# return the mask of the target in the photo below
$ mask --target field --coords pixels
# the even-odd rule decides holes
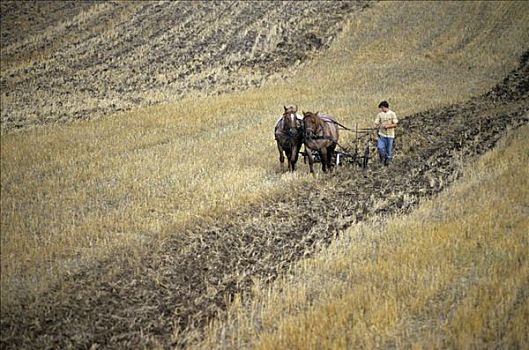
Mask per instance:
[[[171,347],[236,348],[477,347],[524,348],[528,346],[527,243],[528,214],[527,149],[522,136],[527,134],[529,7],[523,2],[381,3],[344,3],[340,9],[327,2],[191,3],[86,3],[54,2],[31,6],[24,3],[2,2],[1,279],[2,295],[1,342],[6,348],[79,347]],[[333,174],[310,176],[304,163],[294,175],[281,171],[271,129],[285,104],[334,115],[345,125],[371,126],[381,99],[387,99],[400,117],[395,161],[388,170],[373,164],[367,171],[344,165]],[[351,135],[342,131],[342,145],[351,142]],[[72,15],[65,22],[59,15],[66,12]]]
[[[11,130],[36,125],[60,123],[78,119],[92,119],[110,113],[172,101],[177,97],[211,95],[258,86],[272,75],[284,76],[287,68],[298,65],[319,50],[329,47],[344,18],[362,7],[361,3],[345,2],[337,6],[329,6],[322,2],[286,2],[275,4],[256,2],[250,6],[243,3],[222,1],[168,2],[161,4],[153,2],[88,2],[59,1],[31,4],[16,2],[4,2],[2,66],[2,88],[3,92],[2,128]]]

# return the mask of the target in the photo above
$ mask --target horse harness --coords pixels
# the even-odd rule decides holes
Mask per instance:
[[[288,128],[286,128],[286,125],[283,121],[283,132],[290,138],[295,138],[300,130],[303,134],[303,125],[299,120],[296,115],[296,113],[291,112],[286,114],[290,117],[291,121],[292,124],[295,125],[295,128],[290,127],[288,130],[284,130]],[[294,128],[295,132],[292,132]]]
[[[312,132],[312,134],[306,132],[306,130],[303,130],[303,136],[304,140],[319,140],[321,139],[330,140],[334,142],[338,142],[332,137],[331,137],[323,135],[318,135],[321,131],[323,134],[323,128],[320,124],[319,126],[319,132],[318,129],[317,129]],[[330,119],[328,121],[326,120],[321,120],[325,123],[330,122],[328,123],[333,123],[341,126],[340,124]]]
[[[291,118],[291,122],[296,125],[296,128],[288,128],[286,131],[286,126],[283,122],[283,132],[290,138],[296,137],[297,132],[301,132],[304,140],[319,140],[323,139],[332,141],[337,142],[333,137],[321,135],[317,135],[321,132],[323,133],[323,128],[320,124],[319,129],[321,130],[315,129],[312,134],[307,133],[302,122],[298,125],[299,121],[295,113],[289,112],[291,113],[286,114]],[[331,119],[325,119],[321,121],[324,123],[332,123],[337,125],[347,130],[351,130],[336,121]],[[292,132],[292,129],[296,129],[296,133]]]

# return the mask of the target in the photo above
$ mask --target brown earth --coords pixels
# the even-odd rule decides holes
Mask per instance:
[[[37,298],[13,307],[2,314],[0,343],[4,349],[27,348],[89,348],[95,345],[110,348],[171,347],[189,345],[209,319],[224,317],[227,303],[234,294],[248,292],[256,278],[272,281],[280,274],[285,273],[290,265],[324,247],[349,226],[373,216],[409,212],[423,199],[434,195],[458,178],[458,166],[491,149],[507,130],[516,128],[529,122],[529,50],[522,57],[520,66],[488,93],[467,102],[409,116],[401,121],[396,142],[396,158],[389,168],[372,163],[367,171],[351,166],[345,166],[319,183],[307,182],[293,185],[275,198],[224,217],[221,222],[200,222],[188,232],[175,234],[160,245],[151,247],[138,265],[130,265],[120,256],[100,262],[98,266],[71,276],[60,286]]]
[[[179,2],[125,1],[121,2],[75,1],[4,2],[0,3],[1,35],[1,72],[0,87],[2,96],[1,125],[2,131],[80,119],[89,119],[133,108],[172,100],[195,93],[210,95],[257,86],[272,75],[287,76],[290,68],[300,64],[316,53],[327,49],[342,27],[342,22],[354,13],[367,5],[360,1],[330,3],[326,1],[250,2],[208,1]]]

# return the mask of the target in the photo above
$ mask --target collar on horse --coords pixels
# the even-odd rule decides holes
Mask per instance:
[[[323,139],[327,140],[336,141],[333,137],[323,135],[324,129],[323,123],[328,123],[339,124],[329,117],[326,116],[323,118],[317,115],[316,114],[317,119],[318,117],[322,123],[319,124],[317,128],[313,131],[312,135],[307,133],[306,130],[303,130],[303,138],[306,140],[318,140]]]
[[[278,131],[285,136],[290,140],[296,139],[298,138],[302,138],[304,131],[302,120],[297,112],[289,113],[289,115],[293,116],[293,122],[295,126],[288,128],[284,120],[286,116],[283,114],[277,121],[275,126],[276,134],[276,140],[278,139],[277,132]]]

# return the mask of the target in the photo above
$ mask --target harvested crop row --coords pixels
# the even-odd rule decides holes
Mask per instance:
[[[516,128],[529,122],[527,103],[529,99],[529,52],[522,57],[521,66],[490,92],[465,103],[438,110],[418,113],[402,120],[398,142],[398,157],[392,165],[394,176],[391,180],[382,175],[382,169],[374,163],[366,173],[358,169],[345,168],[319,183],[314,182],[295,184],[278,197],[227,217],[218,223],[200,222],[184,236],[176,234],[145,255],[140,265],[127,265],[119,256],[72,276],[60,286],[35,300],[28,300],[23,307],[14,307],[3,314],[1,322],[3,348],[90,347],[96,344],[109,348],[168,346],[183,346],[200,337],[201,329],[210,318],[223,317],[227,304],[234,294],[249,291],[256,279],[272,281],[293,263],[323,247],[348,226],[374,215],[406,212],[414,208],[421,199],[439,192],[457,178],[457,165],[491,149],[507,128]],[[382,202],[379,192],[388,194]]]

